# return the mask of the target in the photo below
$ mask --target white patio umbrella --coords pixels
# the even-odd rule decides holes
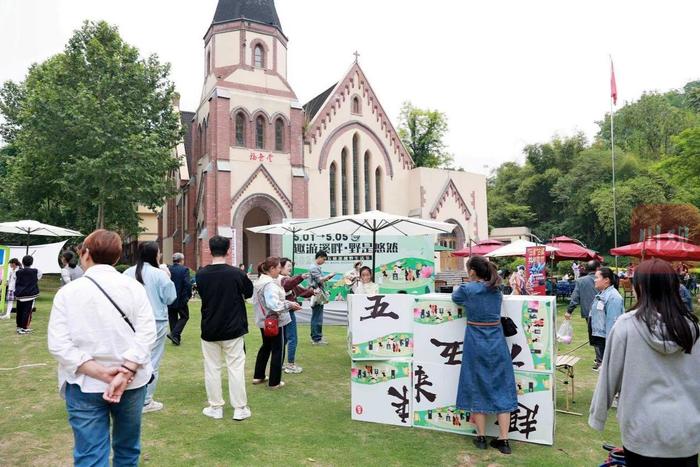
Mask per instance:
[[[376,262],[376,236],[411,236],[450,233],[457,226],[455,224],[421,219],[391,214],[376,210],[357,214],[326,218],[296,224],[297,227],[311,233],[322,234],[330,234],[367,235],[372,234],[372,273],[374,277]]]
[[[61,237],[79,236],[83,236],[83,234],[77,231],[61,227],[53,226],[48,224],[44,224],[34,220],[19,220],[21,221],[6,222],[0,223],[0,232],[7,233],[18,234],[27,236],[26,249],[27,255],[29,251],[29,236],[33,235]]]
[[[255,233],[260,233],[272,235],[279,235],[292,234],[292,263],[294,263],[295,247],[295,235],[304,230],[298,226],[302,222],[309,222],[308,218],[303,220],[289,220],[286,222],[275,224],[246,228],[248,230]]]
[[[517,240],[511,243],[492,251],[484,256],[491,257],[499,257],[522,256],[526,256],[526,250],[528,247],[539,246],[545,246],[547,254],[558,250],[558,248],[540,244],[525,240]]]

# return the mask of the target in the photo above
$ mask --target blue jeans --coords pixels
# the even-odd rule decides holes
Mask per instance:
[[[151,352],[151,362],[153,369],[153,380],[147,387],[147,392],[145,402],[145,404],[149,404],[153,399],[153,395],[156,389],[159,377],[159,368],[164,352],[168,327],[168,323],[167,319],[162,321],[156,321],[157,337]]]
[[[324,305],[316,305],[312,307],[311,322],[310,321],[311,334],[311,339],[315,342],[322,341],[322,333],[323,315]]]
[[[117,405],[104,400],[101,393],[83,393],[78,385],[67,384],[65,396],[69,422],[73,430],[75,446],[73,452],[75,466],[102,466],[109,467],[110,447],[110,416],[112,423],[112,448],[114,452],[113,466],[138,466],[140,452],[140,438],[142,411],[146,390],[145,386],[135,389],[125,391]]]
[[[296,322],[295,312],[291,311],[289,313],[291,320],[289,324],[285,326],[285,345],[288,345],[287,352],[287,357],[288,363],[293,364],[295,361],[295,356],[297,345],[297,320]]]

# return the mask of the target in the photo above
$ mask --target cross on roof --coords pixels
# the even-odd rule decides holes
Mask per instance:
[[[356,50],[353,54],[355,57],[355,63],[358,63],[358,60],[360,55],[358,51]]]

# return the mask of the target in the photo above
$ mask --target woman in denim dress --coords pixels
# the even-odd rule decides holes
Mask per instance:
[[[512,362],[500,320],[501,313],[502,295],[498,287],[500,280],[495,266],[482,256],[473,256],[466,265],[472,282],[461,284],[453,293],[452,298],[455,303],[464,307],[467,318],[467,326],[465,332],[461,369],[457,397],[457,408],[470,412],[477,427],[477,437],[473,440],[478,449],[486,449],[485,427],[487,414],[497,414],[500,436],[489,444],[504,454],[510,454],[511,450],[508,441],[508,431],[510,423],[510,413],[516,410],[518,405],[516,387]]]

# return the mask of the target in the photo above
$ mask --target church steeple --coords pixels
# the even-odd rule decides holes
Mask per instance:
[[[217,24],[246,19],[245,20],[274,27],[284,34],[279,20],[273,0],[219,0],[213,20],[212,24]]]

